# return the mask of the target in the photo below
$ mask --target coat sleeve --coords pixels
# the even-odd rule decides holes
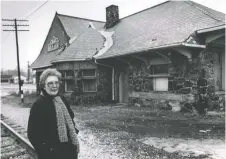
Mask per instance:
[[[50,151],[50,147],[47,142],[46,144],[45,135],[45,117],[43,112],[41,108],[40,110],[40,104],[36,103],[34,103],[30,111],[30,113],[28,123],[28,131],[27,129],[28,138],[33,146],[37,152],[43,154],[43,153],[47,153]]]
[[[75,117],[74,113],[70,107],[70,105],[67,100],[63,95],[62,97],[61,97],[63,102],[64,102],[71,117],[76,130],[77,135],[79,132],[79,130],[77,126],[74,121],[74,117]]]

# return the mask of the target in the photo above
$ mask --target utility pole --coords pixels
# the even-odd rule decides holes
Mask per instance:
[[[21,88],[23,84],[21,80],[20,71],[19,53],[18,37],[18,31],[30,31],[28,30],[21,30],[23,29],[18,30],[18,26],[23,27],[28,26],[30,26],[26,24],[26,25],[17,24],[17,22],[28,22],[28,20],[24,20],[12,19],[2,19],[2,21],[14,22],[14,24],[3,24],[2,26],[14,27],[16,29],[14,30],[9,30],[3,29],[3,31],[15,31],[16,44],[17,54],[17,61],[18,77],[19,91],[21,98],[22,103],[23,101],[23,92]]]
[[[29,84],[30,81],[30,71],[29,60],[28,62],[28,68],[27,72],[28,70],[27,75],[27,80]]]

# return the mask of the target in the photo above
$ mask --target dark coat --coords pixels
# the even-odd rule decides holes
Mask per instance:
[[[28,132],[27,130],[29,140],[37,152],[38,156],[39,159],[77,159],[77,151],[76,149],[77,147],[73,145],[69,142],[70,143],[61,143],[59,139],[57,128],[57,123],[54,103],[53,102],[53,98],[45,94],[45,96],[40,95],[36,101],[34,103],[30,111],[30,114],[28,124]],[[72,119],[74,118],[74,114],[69,105],[67,101],[64,97],[61,97],[67,108]],[[78,130],[76,130],[77,132],[78,134]]]

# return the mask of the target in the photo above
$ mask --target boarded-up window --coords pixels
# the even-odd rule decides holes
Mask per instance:
[[[168,77],[157,77],[156,78],[155,77],[153,81],[154,91],[168,91]]]
[[[87,70],[83,70],[82,73],[83,77],[95,77],[96,76],[96,72],[95,69],[91,69]]]
[[[149,74],[150,76],[148,87],[146,86],[148,91],[151,91],[153,88],[153,91],[168,91],[168,77],[165,76],[168,74],[168,64],[160,64],[158,65],[151,65],[149,69]]]
[[[96,79],[83,79],[83,92],[96,92],[97,90],[97,88]]]

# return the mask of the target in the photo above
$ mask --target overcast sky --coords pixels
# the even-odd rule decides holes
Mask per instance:
[[[30,21],[20,24],[28,24],[31,26],[22,29],[29,29],[29,32],[19,32],[18,36],[19,40],[20,65],[22,69],[26,70],[28,61],[31,63],[36,59],[39,54],[43,44],[48,32],[56,11],[60,14],[68,15],[85,18],[98,20],[105,21],[105,8],[110,5],[114,4],[119,6],[119,10],[120,18],[124,17],[131,14],[150,7],[157,4],[166,1],[164,0],[85,0],[63,1],[50,0],[48,1],[1,1],[1,18],[8,18],[27,19]],[[3,32],[2,29],[12,29],[14,28],[4,27],[1,26],[1,68],[6,69],[15,69],[17,66],[16,53],[15,32]],[[193,0],[198,3],[199,3],[216,10],[226,13],[225,4],[224,0]],[[9,24],[9,22],[1,22],[5,24]]]

